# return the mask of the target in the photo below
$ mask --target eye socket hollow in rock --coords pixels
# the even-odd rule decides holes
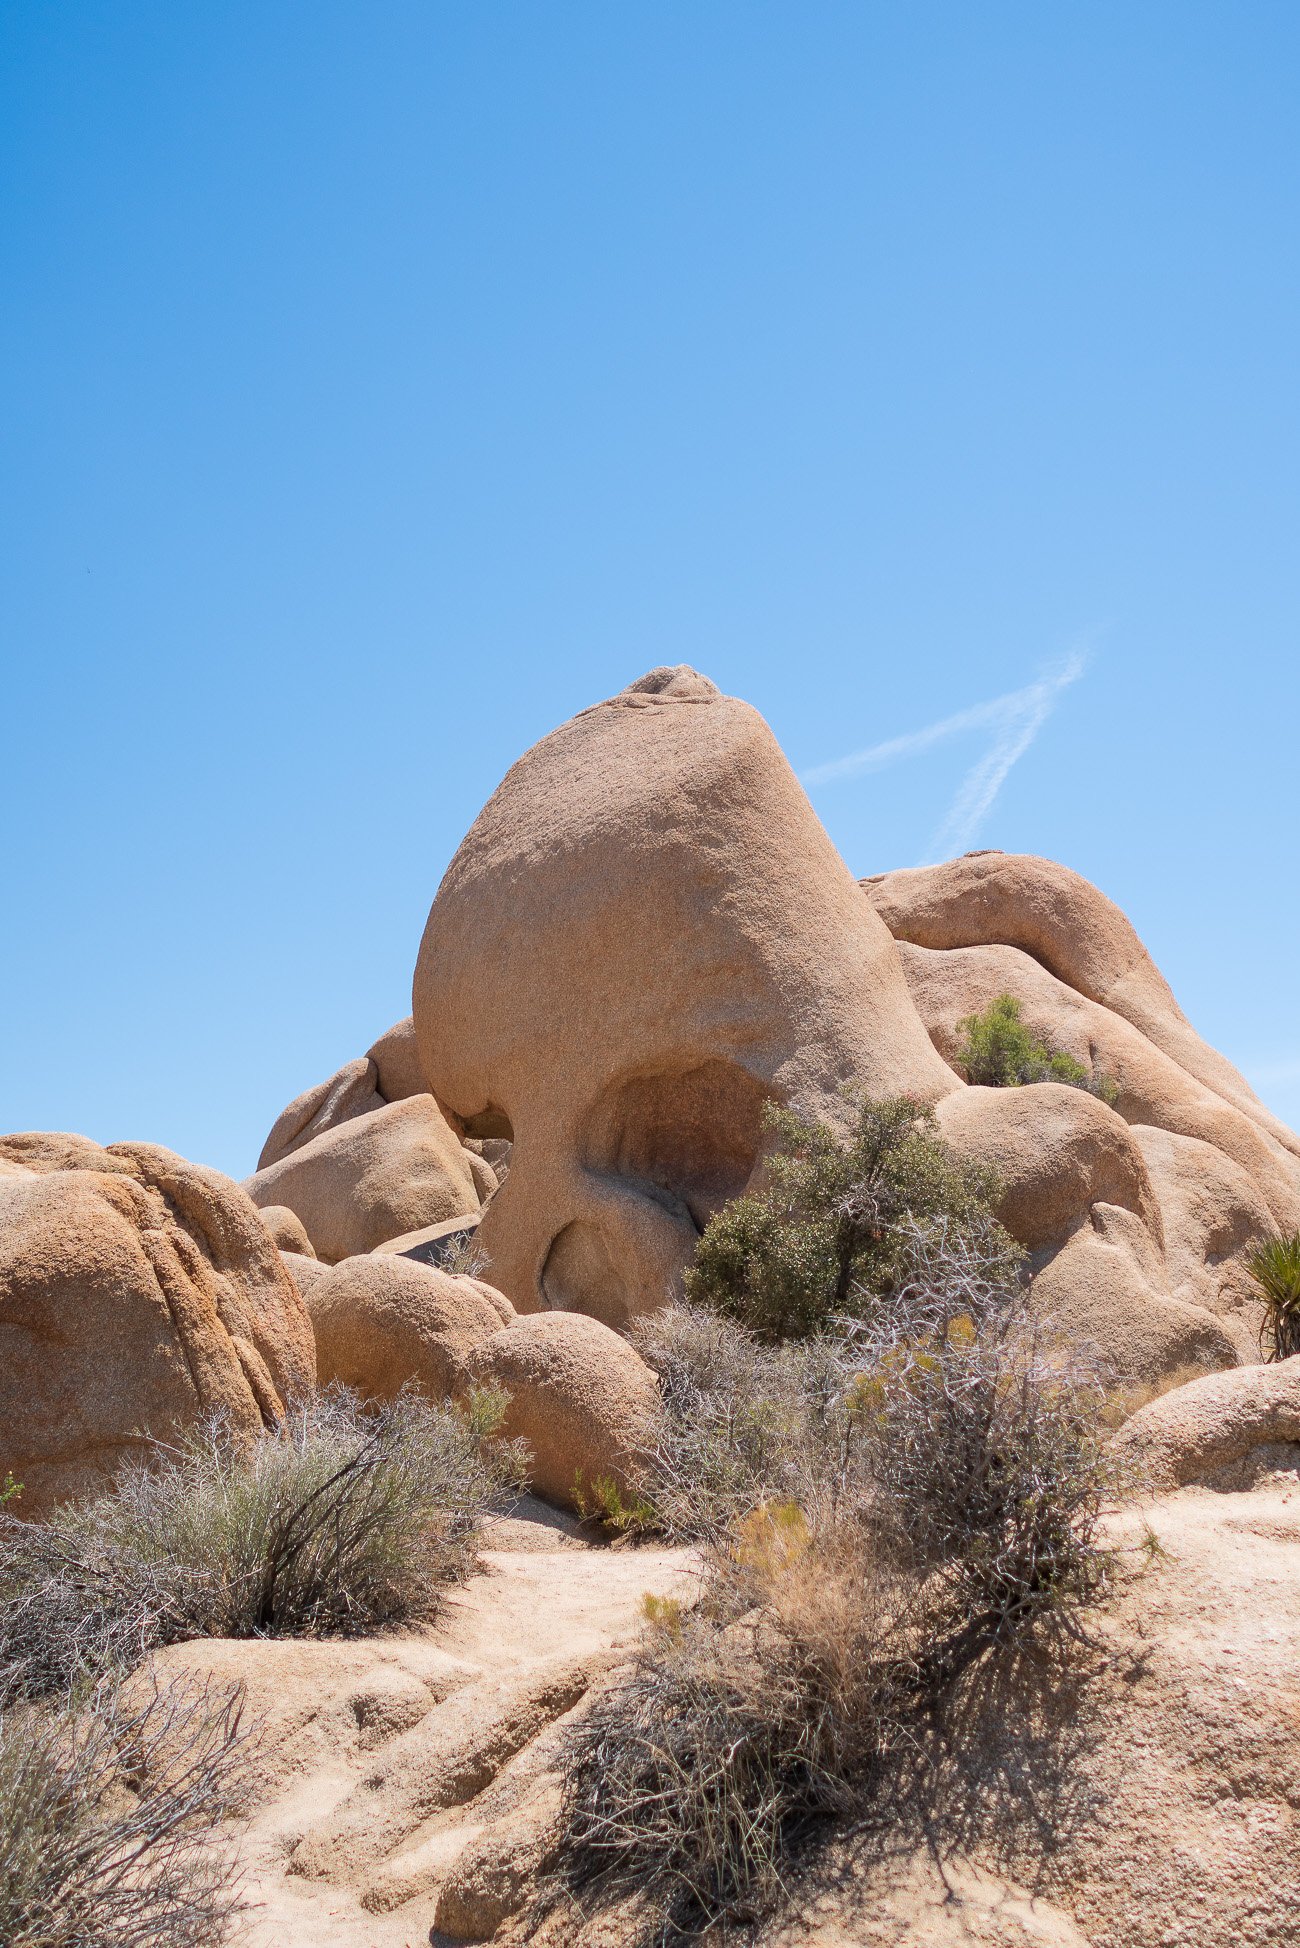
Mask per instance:
[[[761,1146],[761,1113],[770,1091],[737,1064],[714,1058],[689,1066],[621,1077],[602,1094],[587,1122],[582,1161],[595,1172],[641,1182],[652,1197],[658,1192],[687,1209],[698,1231],[719,1208],[743,1191],[754,1170]]]

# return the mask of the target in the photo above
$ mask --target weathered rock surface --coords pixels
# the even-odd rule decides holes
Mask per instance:
[[[1040,1311],[1069,1344],[1099,1353],[1113,1381],[1154,1382],[1190,1367],[1215,1368],[1237,1365],[1237,1349],[1220,1320],[1210,1311],[1170,1296],[1161,1258],[1141,1221],[1123,1207],[1099,1203],[1037,1274],[1033,1291]]]
[[[1135,1125],[1131,1132],[1142,1153],[1162,1209],[1167,1275],[1172,1296],[1216,1313],[1244,1363],[1253,1364],[1259,1357],[1263,1310],[1259,1290],[1248,1269],[1248,1259],[1261,1240],[1273,1231],[1273,1217],[1262,1191],[1242,1167],[1210,1143],[1165,1129]]]
[[[377,1091],[388,1102],[400,1101],[428,1091],[420,1064],[413,1020],[408,1015],[380,1036],[367,1052],[367,1058],[375,1066]]]
[[[749,1183],[761,1154],[760,1108],[772,1096],[818,1110],[841,1110],[840,1087],[855,1077],[880,1094],[908,1091],[934,1102],[960,1085],[933,1049],[906,990],[894,944],[840,860],[762,718],[691,670],[659,670],[549,735],[514,766],[464,840],[439,889],[418,954],[413,1011],[423,1073],[471,1137],[514,1137],[509,1174],[481,1227],[494,1279],[522,1312],[559,1306],[617,1325],[665,1301],[711,1212]]]
[[[896,938],[936,950],[998,945],[1019,948],[1071,989],[1131,1023],[1153,1045],[1219,1097],[1235,1105],[1293,1157],[1300,1158],[1300,1138],[1265,1109],[1238,1071],[1194,1032],[1133,927],[1118,907],[1081,876],[1054,862],[1033,856],[984,850],[937,866],[900,870],[862,882],[869,900]]]
[[[319,1383],[340,1382],[368,1399],[391,1400],[411,1381],[437,1402],[464,1386],[473,1350],[501,1332],[501,1310],[475,1281],[452,1276],[401,1256],[376,1254],[351,1258],[332,1268],[309,1288],[305,1298],[315,1334]]]
[[[447,1255],[458,1256],[464,1248],[474,1252],[478,1220],[477,1216],[461,1215],[388,1239],[374,1248],[377,1254],[407,1256],[442,1269]]]
[[[1300,1819],[1300,1483],[1290,1475],[1243,1493],[1182,1492],[1116,1523],[1116,1533],[1151,1565],[1128,1579],[1097,1625],[1104,1658],[1092,1682],[1065,1700],[1051,1728],[1028,1724],[1007,1700],[990,1712],[977,1758],[923,1822],[900,1807],[885,1829],[832,1844],[824,1861],[805,1861],[790,1885],[793,1911],[759,1931],[755,1948],[975,1948],[1288,1948],[1300,1935],[1300,1881],[1294,1870]],[[638,1937],[630,1911],[584,1920],[570,1909],[539,1928],[520,1915],[494,1937],[502,1948],[632,1948]],[[1158,1549],[1142,1549],[1148,1520]]]
[[[452,1217],[477,1214],[481,1202],[478,1184],[488,1166],[465,1150],[430,1096],[423,1094],[352,1117],[325,1131],[246,1180],[245,1188],[257,1206],[286,1206],[298,1215],[319,1257],[331,1263],[372,1250],[388,1239]]]
[[[1257,1450],[1293,1446],[1292,1463],[1300,1457],[1300,1355],[1271,1365],[1245,1366],[1195,1379],[1148,1402],[1124,1423],[1115,1438],[1117,1452],[1129,1463],[1138,1481],[1157,1491],[1210,1481]]]
[[[531,1503],[530,1519],[502,1521],[489,1530],[482,1572],[446,1595],[437,1623],[420,1631],[357,1641],[202,1642],[173,1647],[151,1660],[158,1674],[245,1688],[245,1718],[259,1733],[250,1756],[250,1804],[237,1841],[248,1872],[249,1948],[408,1948],[415,1942],[478,1938],[459,1923],[502,1925],[531,1896],[567,1713],[637,1633],[644,1593],[691,1595],[691,1558],[679,1549],[617,1552],[583,1546],[565,1519]],[[432,1933],[456,1917],[456,1934]]]
[[[899,1849],[877,1861],[848,1856],[834,1885],[817,1881],[800,1895],[797,1919],[778,1922],[762,1933],[763,1948],[896,1948],[1032,1948],[1090,1948],[1086,1937],[1059,1905],[958,1854],[922,1845]]]
[[[529,1793],[516,1795],[455,1855],[440,1886],[435,1916],[435,1927],[456,1941],[486,1941],[529,1900],[543,1870],[550,1864],[558,1850],[557,1823],[562,1793],[556,1775],[545,1772]]]
[[[502,1388],[511,1395],[503,1431],[509,1438],[524,1437],[533,1449],[532,1483],[536,1492],[564,1506],[574,1506],[577,1482],[588,1496],[597,1479],[608,1475],[623,1492],[634,1483],[639,1461],[652,1434],[658,1409],[658,1385],[650,1369],[627,1341],[596,1320],[577,1314],[557,1312],[523,1316],[476,1347],[466,1361],[466,1373],[478,1384]]]
[[[237,1438],[250,1438],[315,1380],[315,1351],[307,1314],[260,1214],[232,1181],[152,1145],[116,1144],[105,1149],[82,1137],[34,1133],[0,1138],[0,1159],[23,1167],[0,1177],[0,1465],[23,1483],[19,1512],[37,1518],[60,1501],[101,1492],[146,1436],[170,1440],[202,1413],[224,1414]]]
[[[1053,1723],[1027,1722],[1013,1699],[989,1712],[976,1755],[921,1820],[902,1805],[885,1828],[833,1838],[825,1854],[801,1854],[790,1875],[791,1908],[760,1931],[755,1948],[976,1948],[1289,1948],[1300,1932],[1300,1885],[1294,1872],[1300,1805],[1300,1480],[1293,1473],[1239,1494],[1184,1490],[1113,1522],[1135,1565],[1094,1621],[1102,1653],[1090,1682],[1061,1701]],[[251,1800],[237,1836],[253,1902],[249,1948],[408,1948],[411,1942],[492,1939],[505,1948],[635,1948],[637,1912],[617,1907],[589,1919],[568,1908],[540,1920],[531,1907],[539,1871],[562,1840],[553,1824],[563,1735],[589,1684],[600,1682],[636,1639],[643,1591],[690,1602],[695,1580],[685,1551],[589,1549],[558,1523],[508,1520],[490,1531],[483,1572],[449,1593],[438,1621],[420,1631],[357,1642],[192,1643],[156,1655],[158,1673],[245,1687],[247,1718],[256,1729]],[[1244,1372],[1195,1385],[1249,1384]],[[1158,1548],[1140,1547],[1149,1522]]]
[[[316,1253],[301,1221],[294,1212],[285,1206],[268,1205],[261,1208],[262,1219],[280,1251],[315,1259]]]
[[[426,1092],[427,1086],[420,1071],[412,1021],[409,1016],[384,1033],[363,1056],[350,1062],[326,1080],[303,1092],[281,1112],[266,1140],[258,1161],[259,1171],[283,1159],[327,1131],[385,1106]]]
[[[301,1298],[306,1302],[307,1296],[319,1280],[327,1275],[332,1268],[314,1256],[307,1256],[299,1252],[287,1252],[281,1249],[281,1261]]]

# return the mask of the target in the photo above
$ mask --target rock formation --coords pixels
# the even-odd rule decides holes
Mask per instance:
[[[509,773],[458,850],[433,903],[417,963],[413,1006],[420,1070],[451,1119],[473,1138],[513,1138],[509,1180],[487,1208],[478,1235],[496,1282],[520,1310],[578,1309],[618,1328],[672,1294],[709,1214],[762,1177],[761,1106],[774,1099],[823,1115],[842,1115],[845,1084],[937,1103],[941,1132],[958,1152],[996,1164],[1005,1178],[1004,1222],[1032,1250],[1042,1289],[1075,1336],[1102,1344],[1120,1372],[1134,1379],[1257,1357],[1259,1318],[1242,1262],[1262,1230],[1300,1223],[1300,1141],[1275,1122],[1233,1068],[1195,1036],[1125,916],[1083,879],[1049,862],[978,853],[943,867],[888,874],[856,891],[762,719],[691,670],[659,670],[541,740]],[[1017,995],[1033,1032],[1115,1080],[1116,1106],[1050,1083],[1013,1090],[969,1089],[954,1069],[962,1019],[1006,991]]]
[[[438,891],[419,951],[413,1015],[422,1069],[435,1095],[472,1136],[514,1138],[509,1177],[480,1228],[494,1280],[521,1311],[572,1308],[619,1327],[669,1295],[708,1215],[750,1183],[761,1158],[760,1108],[772,1097],[819,1112],[843,1111],[838,1091],[856,1077],[880,1094],[908,1090],[934,1102],[961,1085],[933,1050],[908,995],[893,943],[840,860],[762,718],[692,671],[659,670],[551,734],[516,763],[463,842]]]
[[[476,1215],[483,1195],[495,1186],[495,1177],[483,1160],[466,1151],[429,1094],[424,1093],[353,1116],[320,1132],[246,1180],[244,1188],[257,1206],[289,1208],[298,1217],[318,1257],[330,1263],[370,1250],[389,1239],[450,1218]]]
[[[1300,1492],[1293,1479],[1234,1494],[1184,1490],[1117,1524],[1119,1540],[1138,1545],[1148,1524],[1158,1546],[1097,1623],[1103,1657],[1059,1744],[990,1731],[987,1772],[944,1818],[871,1826],[790,1862],[788,1909],[757,1932],[758,1948],[1290,1948],[1300,1927],[1295,1798],[1300,1755]],[[509,1519],[491,1533],[482,1572],[452,1594],[432,1631],[343,1642],[203,1642],[170,1648],[153,1661],[158,1674],[245,1688],[247,1717],[258,1727],[240,1842],[255,1903],[250,1948],[400,1948],[417,1940],[492,1940],[500,1948],[632,1948],[638,1939],[636,1902],[586,1918],[564,1907],[540,1922],[530,1910],[540,1872],[556,1852],[560,1751],[570,1714],[635,1641],[645,1591],[689,1604],[696,1583],[687,1551],[586,1549],[562,1527]]]
[[[603,1480],[630,1496],[656,1432],[658,1383],[622,1329],[670,1297],[710,1215],[763,1177],[766,1103],[843,1119],[847,1085],[926,1102],[951,1149],[998,1172],[1001,1220],[1027,1250],[1040,1309],[1070,1342],[1097,1347],[1144,1398],[1111,1447],[1150,1504],[1105,1517],[1143,1573],[1121,1576],[1097,1616],[1099,1666],[1073,1709],[1068,1796],[1025,1714],[991,1726],[962,1801],[961,1854],[933,1845],[938,1828],[843,1833],[815,1873],[799,1855],[795,1904],[755,1937],[768,1945],[1002,1942],[1005,1948],[1276,1948],[1300,1938],[1296,1780],[1300,1773],[1300,1358],[1259,1366],[1261,1312],[1247,1258],[1265,1235],[1300,1228],[1300,1142],[1195,1033],[1124,915],[1078,875],[1048,861],[991,853],[854,882],[758,714],[687,668],[658,670],[547,736],[513,767],[458,850],[432,905],[415,972],[413,1015],[281,1113],[244,1188],[158,1148],[39,1133],[0,1138],[0,1472],[21,1480],[24,1518],[103,1491],[133,1454],[217,1413],[244,1447],[317,1382],[386,1401],[412,1385],[437,1401],[488,1386],[506,1395],[504,1434],[529,1442],[537,1500],[494,1522],[484,1565],[419,1632],[361,1643],[190,1643],[159,1654],[154,1669],[245,1684],[256,1740],[244,1846],[267,1948],[493,1938],[504,1948],[628,1948],[638,1916],[528,1911],[556,1842],[559,1767],[571,1717],[629,1650],[647,1590],[671,1607],[693,1600],[695,1560],[681,1549],[604,1550],[557,1508],[596,1498]],[[1033,1036],[1111,1079],[1114,1103],[1058,1082],[975,1088],[958,1072],[963,1020],[1007,993]]]
[[[309,1321],[273,1240],[251,1202],[233,1182],[152,1145],[118,1144],[104,1149],[84,1137],[34,1134],[0,1138],[0,1160],[12,1167],[0,1175],[0,1466],[22,1483],[21,1514],[37,1518],[59,1501],[101,1491],[147,1435],[169,1441],[199,1414],[221,1413],[237,1437],[248,1439],[315,1382],[315,1349]]]
[[[896,936],[908,988],[939,1053],[955,1063],[964,1018],[984,1010],[1001,993],[1016,996],[1026,1028],[1041,1042],[1106,1075],[1116,1085],[1115,1111],[1142,1162],[1160,1214],[1159,1227],[1146,1223],[1156,1256],[1128,1226],[1127,1246],[1113,1223],[1099,1242],[1075,1241],[1041,1282],[1042,1297],[1062,1301],[1080,1327],[1090,1318],[1106,1341],[1117,1322],[1133,1319],[1126,1370],[1148,1376],[1192,1359],[1215,1366],[1258,1358],[1260,1312],[1244,1260],[1264,1235],[1300,1228],[1300,1140],[1262,1105],[1236,1070],[1194,1033],[1131,925],[1116,906],[1078,875],[1045,859],[982,851],[940,866],[895,872],[862,882],[865,893]],[[1046,1092],[1038,1086],[1001,1095],[1029,1099],[1022,1111],[1032,1146],[1050,1155],[1054,1147],[1046,1126],[1037,1145],[1031,1133]],[[1113,1200],[1098,1186],[1093,1206]]]

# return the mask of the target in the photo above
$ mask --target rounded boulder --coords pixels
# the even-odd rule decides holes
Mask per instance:
[[[1300,1355],[1271,1365],[1249,1365],[1200,1377],[1165,1393],[1140,1408],[1122,1425],[1115,1438],[1116,1452],[1131,1465],[1138,1479],[1154,1491],[1169,1490],[1205,1479],[1256,1451],[1300,1443]]]
[[[477,1215],[481,1201],[474,1166],[483,1171],[482,1159],[471,1158],[429,1095],[419,1095],[358,1115],[322,1133],[246,1180],[245,1189],[258,1207],[286,1206],[298,1216],[319,1257],[330,1263],[370,1251],[388,1239],[453,1217]]]
[[[526,1315],[478,1345],[465,1364],[472,1383],[502,1389],[510,1396],[502,1432],[509,1438],[525,1438],[533,1452],[532,1484],[537,1494],[570,1508],[603,1477],[609,1477],[623,1494],[633,1487],[655,1429],[659,1411],[658,1384],[649,1366],[623,1337],[599,1321],[583,1314],[556,1311]]]
[[[221,1414],[238,1442],[249,1442],[315,1381],[315,1345],[305,1309],[260,1214],[232,1181],[152,1145],[120,1144],[104,1149],[83,1137],[36,1134],[0,1139],[0,1159],[25,1167],[0,1179],[0,1466],[23,1485],[16,1508],[23,1516],[40,1517],[61,1501],[100,1493],[148,1439],[172,1441],[202,1414]]]
[[[319,1383],[340,1382],[369,1399],[389,1400],[413,1381],[433,1400],[445,1399],[464,1384],[474,1350],[501,1332],[501,1312],[475,1281],[453,1276],[398,1255],[369,1255],[346,1260],[313,1281],[305,1297],[315,1334]]]
[[[285,1206],[269,1205],[261,1209],[262,1219],[281,1253],[297,1254],[315,1260],[316,1254],[306,1231],[296,1213]]]
[[[996,1171],[1002,1187],[996,1215],[1010,1233],[1032,1251],[1063,1241],[1080,1216],[1097,1202],[1123,1207],[1139,1217],[1157,1244],[1162,1242],[1161,1214],[1140,1149],[1122,1118],[1089,1092],[1054,1082],[1006,1088],[969,1087],[944,1100],[937,1109],[938,1127],[945,1141],[963,1158]]]

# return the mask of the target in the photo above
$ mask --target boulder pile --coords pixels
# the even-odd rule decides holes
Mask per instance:
[[[165,1437],[198,1413],[219,1410],[250,1433],[318,1378],[386,1399],[413,1382],[439,1397],[485,1383],[510,1392],[509,1430],[531,1440],[544,1492],[571,1501],[578,1475],[624,1479],[654,1401],[651,1375],[624,1336],[632,1321],[674,1296],[708,1217],[765,1177],[765,1104],[843,1119],[849,1085],[934,1106],[939,1132],[958,1155],[997,1168],[1003,1223],[1027,1249],[1042,1305],[1071,1338],[1101,1345],[1120,1378],[1146,1388],[1257,1361],[1261,1313],[1245,1261],[1263,1236],[1300,1227],[1300,1139],[1272,1117],[1229,1063],[1195,1034],[1124,914],[1079,876],[1046,860],[987,852],[857,882],[840,859],[762,717],[691,669],[659,668],[547,736],[512,767],[461,844],[434,898],[415,965],[412,1015],[280,1112],[243,1187],[148,1146],[29,1134],[0,1141],[0,1465],[22,1475],[27,1515],[102,1484],[144,1435]],[[1109,1078],[1108,1099],[1052,1081],[1007,1089],[969,1086],[958,1064],[965,1020],[1009,993],[1031,1035]]]

